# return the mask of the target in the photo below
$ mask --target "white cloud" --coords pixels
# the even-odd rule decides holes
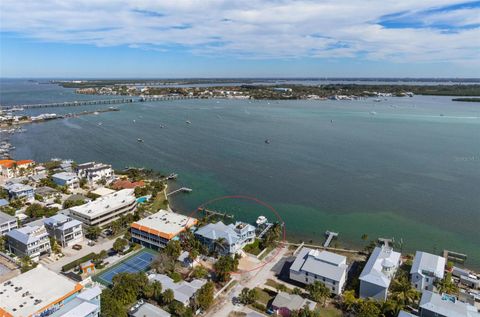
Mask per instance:
[[[157,1],[150,0],[128,1],[85,0],[81,1],[41,0],[2,0],[0,4],[1,20],[0,27],[1,31],[15,32],[27,37],[43,41],[92,44],[99,46],[126,45],[133,49],[143,48],[164,51],[174,46],[179,46],[195,54],[210,55],[230,55],[248,58],[288,58],[311,57],[325,58],[358,57],[373,60],[408,61],[431,61],[478,62],[480,49],[480,27],[455,28],[461,26],[479,24],[479,8],[460,8],[456,10],[435,10],[443,7],[466,2],[450,0],[373,0],[367,1],[333,0],[313,1],[252,0],[248,1],[196,0]],[[384,16],[403,13],[403,19],[419,19],[426,27],[422,28],[397,27],[393,28],[383,27],[380,22]],[[452,29],[445,30],[434,28],[435,24],[451,25]]]

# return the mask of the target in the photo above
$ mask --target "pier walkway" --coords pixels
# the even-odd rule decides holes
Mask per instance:
[[[333,239],[334,238],[338,236],[338,233],[334,232],[326,231],[327,240],[325,242],[323,246],[325,248],[329,247],[330,244]]]
[[[178,192],[191,192],[192,190],[191,188],[183,187],[182,187],[167,194],[167,197]]]

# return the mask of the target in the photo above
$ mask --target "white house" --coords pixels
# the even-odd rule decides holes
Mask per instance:
[[[111,165],[101,163],[91,162],[80,164],[75,168],[78,178],[84,178],[90,183],[95,183],[99,181],[103,180],[108,183],[114,179],[114,172]]]
[[[396,252],[390,247],[383,246],[381,247],[376,247],[372,253],[359,277],[360,283],[360,298],[371,298],[379,300],[386,300],[389,286],[394,275],[400,264],[400,253]]]
[[[2,236],[8,232],[18,227],[17,222],[17,218],[0,211],[0,236]]]
[[[59,243],[63,247],[67,247],[80,242],[83,241],[83,233],[82,224],[80,221],[71,218],[62,214],[58,214],[48,218],[44,219],[44,224],[46,229],[50,236],[55,238]]]
[[[447,260],[443,257],[424,252],[417,251],[414,258],[412,266],[410,272],[412,285],[419,291],[427,290],[432,291],[435,281],[443,279],[446,261]]]
[[[171,289],[173,291],[175,300],[187,306],[191,303],[195,296],[197,292],[202,286],[206,284],[206,280],[196,279],[192,280],[191,282],[183,281],[176,283],[171,278],[166,275],[162,274],[152,274],[148,276],[149,281],[153,282],[156,281],[160,282],[163,290]]]
[[[455,296],[444,294],[439,294],[431,292],[432,291],[425,290],[422,294],[419,306],[419,316],[422,317],[480,317],[480,314],[475,306],[465,303],[459,301]]]
[[[290,279],[306,284],[311,284],[316,281],[319,281],[323,283],[330,289],[332,293],[337,295],[342,293],[344,285],[346,281],[348,265],[346,263],[346,257],[341,255],[326,251],[320,251],[304,247],[299,252],[290,268]]]

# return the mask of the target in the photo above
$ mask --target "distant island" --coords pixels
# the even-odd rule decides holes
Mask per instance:
[[[480,98],[453,98],[452,101],[467,102],[480,102]]]
[[[258,84],[251,80],[242,80],[242,84],[233,85],[233,80],[225,80],[221,82],[214,80],[145,81],[125,80],[86,80],[84,81],[57,81],[53,82],[67,88],[76,88],[76,92],[80,94],[140,96],[186,96],[196,98],[217,98],[250,99],[291,100],[314,99],[355,99],[365,97],[389,97],[393,96],[400,97],[413,96],[414,94],[425,95],[454,96],[480,96],[480,84],[475,83],[469,84],[440,84],[436,85],[426,84],[422,85],[404,84],[363,84],[353,83],[308,85],[304,84],[275,84],[279,81],[271,81],[272,84]],[[202,84],[209,86],[197,86]]]

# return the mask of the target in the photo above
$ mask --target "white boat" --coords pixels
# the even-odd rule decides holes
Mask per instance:
[[[265,224],[267,222],[267,218],[264,216],[262,215],[258,217],[256,221],[256,223],[258,226],[261,225]]]
[[[187,124],[191,124],[191,121],[187,120],[186,121]]]

